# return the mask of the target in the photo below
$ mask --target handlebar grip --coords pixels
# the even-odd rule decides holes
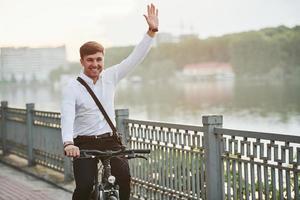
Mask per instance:
[[[84,152],[80,151],[80,158],[90,158],[94,155],[91,155],[86,152]]]

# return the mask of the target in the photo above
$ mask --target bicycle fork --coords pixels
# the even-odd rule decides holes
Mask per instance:
[[[119,200],[119,186],[115,184],[115,177],[111,175],[111,170],[110,159],[105,159],[107,160],[103,160],[102,164],[103,164],[104,169],[103,173],[104,172],[102,180],[102,184],[101,184],[99,189],[100,193],[100,200],[115,200]],[[101,198],[102,195],[102,199]]]

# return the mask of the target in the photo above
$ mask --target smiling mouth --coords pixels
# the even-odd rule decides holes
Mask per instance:
[[[99,66],[95,67],[91,67],[90,70],[93,72],[97,72],[101,70],[101,67]]]
[[[92,68],[91,71],[95,71],[95,72],[100,70],[98,69],[100,68]]]

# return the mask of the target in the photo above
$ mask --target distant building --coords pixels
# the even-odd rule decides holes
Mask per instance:
[[[188,76],[186,77],[200,78],[198,79],[212,78],[221,79],[234,78],[234,73],[232,67],[229,63],[215,62],[206,62],[204,63],[188,64],[183,67],[183,75]]]
[[[54,48],[34,48],[24,47],[20,48],[8,47],[4,47],[0,48],[0,80],[13,81],[18,81],[16,82],[24,81],[28,82],[33,80],[42,81],[48,80],[50,72],[54,69],[61,67],[66,66],[66,50],[65,46],[62,46]]]

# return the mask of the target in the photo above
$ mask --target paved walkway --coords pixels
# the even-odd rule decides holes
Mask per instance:
[[[35,200],[39,199],[48,200],[70,200],[72,195],[70,193],[57,188],[54,186],[38,179],[34,177],[23,173],[5,165],[0,162],[0,200]]]

